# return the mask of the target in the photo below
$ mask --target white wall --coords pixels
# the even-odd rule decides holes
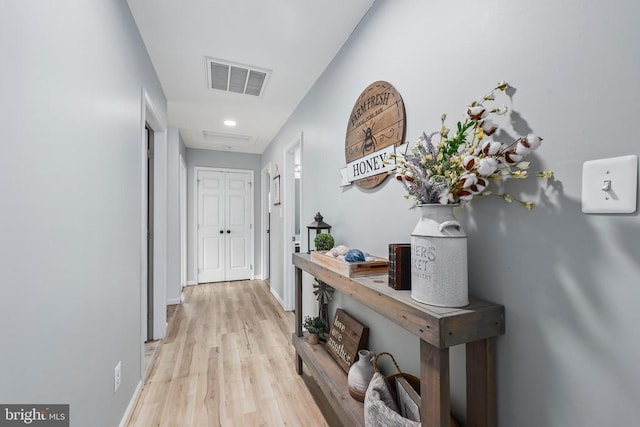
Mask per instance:
[[[254,256],[253,263],[255,277],[261,277],[261,235],[260,194],[261,180],[260,155],[211,150],[186,148],[186,160],[188,175],[188,224],[187,228],[188,234],[187,246],[188,250],[188,284],[197,284],[197,264],[195,219],[194,167],[207,167],[254,170],[254,181],[253,185],[254,195],[253,205],[254,209]]]
[[[640,74],[638,2],[556,1],[497,0],[492,2],[462,1],[378,0],[349,40],[265,152],[261,163],[281,162],[283,148],[299,131],[304,131],[303,170],[303,218],[310,218],[320,209],[339,242],[384,255],[390,241],[407,241],[417,218],[398,183],[389,180],[373,191],[339,187],[338,169],[344,166],[344,137],[350,110],[362,90],[377,79],[391,82],[403,96],[407,113],[407,138],[414,141],[422,130],[438,130],[441,113],[447,112],[452,120],[459,118],[468,102],[485,94],[498,81],[505,78],[517,89],[511,101],[515,129],[525,133],[529,128],[545,137],[543,145],[531,159],[535,170],[553,169],[557,178],[548,186],[532,180],[513,187],[538,203],[533,212],[487,197],[457,211],[469,235],[470,292],[506,306],[506,334],[497,341],[498,425],[523,427],[629,425],[640,419],[640,370],[636,369],[640,354],[640,313],[635,304],[640,298],[640,263],[637,239],[640,232],[639,215],[587,215],[580,213],[581,167],[585,160],[638,153],[635,126]],[[371,327],[370,347],[376,351],[391,350],[405,369],[418,374],[418,340],[344,296],[337,296],[333,307],[342,306]],[[460,415],[464,398],[463,351],[453,349],[453,409]],[[279,215],[273,215],[274,245],[283,245],[277,240]]]
[[[0,282],[2,289],[0,372],[0,403],[70,403],[72,426],[113,426],[119,423],[141,377],[141,318],[140,307],[142,212],[141,88],[145,87],[159,113],[166,117],[166,100],[126,3],[108,0],[39,2],[29,1],[0,1],[0,82],[2,127],[0,165]],[[118,393],[113,392],[114,366],[122,360],[122,384]]]

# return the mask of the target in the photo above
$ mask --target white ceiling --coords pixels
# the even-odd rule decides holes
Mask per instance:
[[[187,147],[261,154],[351,34],[375,0],[127,0],[168,100],[168,126],[179,128]],[[211,89],[207,87],[206,57],[272,70],[261,96],[245,95]],[[249,137],[250,142],[243,142],[237,138],[205,137],[203,131]],[[237,126],[231,129],[222,123],[228,119],[236,120]]]

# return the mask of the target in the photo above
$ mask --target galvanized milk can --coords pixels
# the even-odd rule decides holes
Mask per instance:
[[[453,208],[458,205],[425,204],[416,206],[421,210],[422,216],[411,234],[411,297],[417,301],[431,305],[445,307],[462,307],[468,305],[467,237],[453,214]]]

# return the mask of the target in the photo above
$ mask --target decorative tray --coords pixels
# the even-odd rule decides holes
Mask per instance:
[[[335,272],[347,277],[351,277],[369,275],[373,275],[388,274],[388,259],[373,256],[374,261],[354,262],[349,262],[326,255],[325,252],[315,251],[311,251],[311,260]]]

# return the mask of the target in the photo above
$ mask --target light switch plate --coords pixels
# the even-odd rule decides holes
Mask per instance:
[[[638,177],[638,159],[636,155],[618,157],[588,161],[583,164],[582,187],[582,213],[632,213],[636,212]]]

